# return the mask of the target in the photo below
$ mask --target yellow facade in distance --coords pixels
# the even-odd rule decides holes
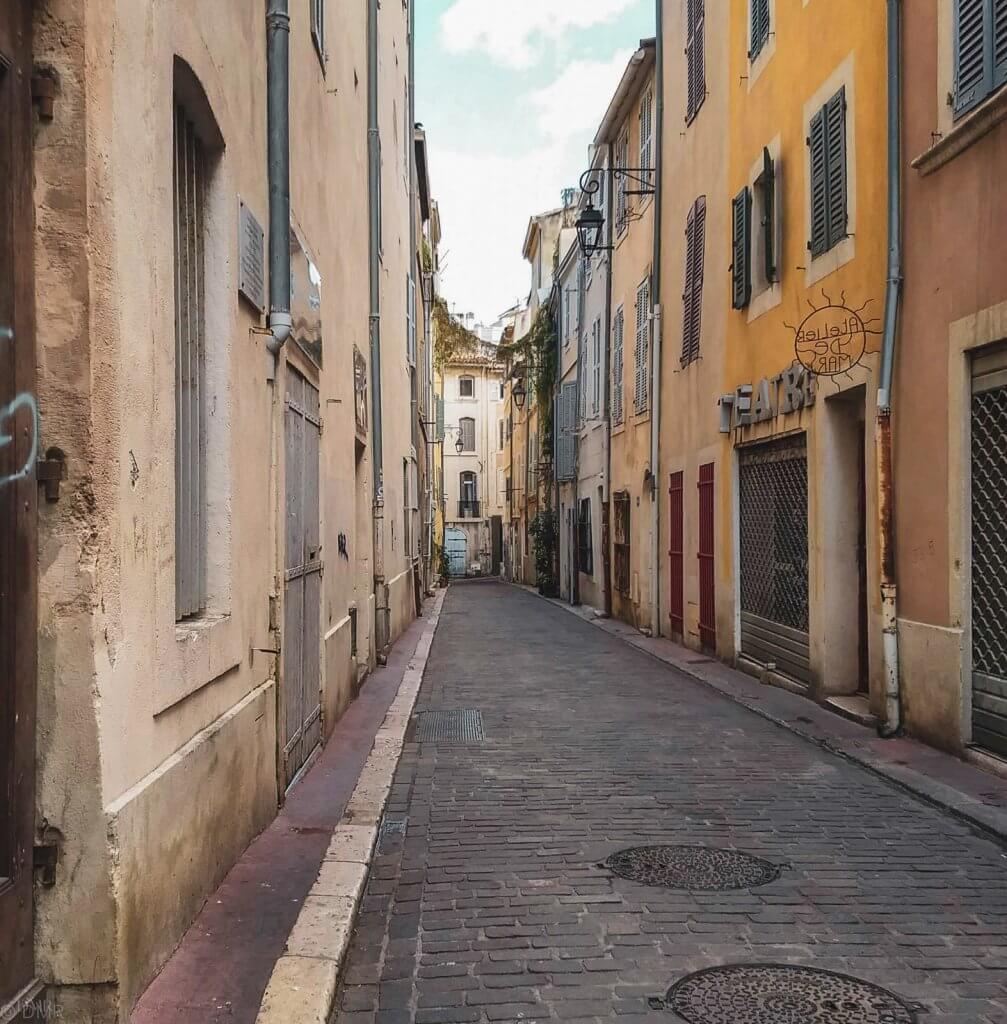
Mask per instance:
[[[808,504],[808,644],[807,688],[819,698],[869,692],[874,711],[880,710],[881,667],[873,430],[886,275],[887,234],[886,91],[886,5],[852,0],[770,0],[770,30],[755,59],[751,59],[750,0],[730,0],[729,194],[721,199],[728,210],[746,184],[759,197],[757,181],[768,157],[775,171],[775,281],[766,281],[760,207],[751,219],[752,294],[745,308],[729,310],[723,394],[738,397],[738,387],[752,385],[754,401],[770,396],[769,409],[759,402],[760,422],[739,426],[736,418],[724,438],[722,467],[733,467],[733,481],[724,473],[718,490],[717,585],[734,589],[738,607],[733,622],[733,648],[745,668],[742,620],[744,583],[738,538],[744,518],[738,469],[756,442],[785,437],[806,439]],[[845,145],[847,221],[845,235],[822,255],[811,256],[811,212],[810,123],[816,112],[843,90],[846,104]],[[839,376],[817,376],[814,403],[789,412],[779,374],[794,365],[799,326],[817,309],[833,306],[818,318],[825,324],[842,323],[846,306],[866,323],[866,350],[849,372]],[[862,551],[863,569],[858,569],[855,553]]]

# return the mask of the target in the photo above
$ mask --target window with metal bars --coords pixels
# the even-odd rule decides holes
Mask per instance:
[[[578,561],[579,571],[588,575],[593,575],[593,551],[591,505],[591,498],[582,498],[580,504],[578,522]]]
[[[690,123],[697,115],[706,97],[705,60],[705,0],[687,0],[686,5],[687,31],[686,54],[687,76],[687,87],[686,91],[687,103],[686,122]]]
[[[1007,83],[1007,0],[953,0],[954,68],[953,108],[955,117],[962,116]]]
[[[681,363],[683,367],[699,358],[700,348],[705,248],[706,196],[701,196],[695,200],[688,216],[686,229],[685,284],[683,295],[683,327]]]
[[[635,314],[636,318],[634,410],[638,414],[647,411],[649,403],[651,306],[650,295],[650,281],[649,276],[637,287]]]
[[[624,309],[621,305],[616,312],[613,328],[612,399],[612,420],[615,425],[622,424],[624,417],[624,328],[625,320]]]
[[[309,0],[310,7],[311,36],[318,56],[324,67],[325,59],[325,0]]]
[[[808,138],[811,190],[811,236],[808,247],[813,257],[818,257],[831,249],[847,236],[848,215],[847,192],[846,97],[844,86],[811,119]]]
[[[174,202],[175,337],[175,452],[176,458],[175,543],[176,620],[181,620],[200,613],[206,606],[206,525],[205,300],[205,209],[207,186],[207,153],[182,105],[176,104],[174,126],[173,194]]]
[[[768,41],[770,33],[770,0],[750,0],[750,46],[748,55],[750,60],[754,61],[758,56]]]
[[[628,596],[630,589],[630,533],[631,501],[629,492],[623,491],[613,494],[614,514],[614,587],[620,593]]]

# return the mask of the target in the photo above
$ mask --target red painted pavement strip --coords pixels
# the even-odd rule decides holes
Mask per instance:
[[[359,696],[347,709],[314,766],[293,790],[277,818],[248,848],[206,903],[171,958],[140,999],[130,1016],[130,1024],[254,1024],[265,987],[318,870],[380,727],[428,620],[425,616],[415,620],[394,646],[386,666],[378,668],[367,680]]]

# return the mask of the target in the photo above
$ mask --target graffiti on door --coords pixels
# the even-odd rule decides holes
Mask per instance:
[[[16,471],[0,476],[0,486],[25,478],[33,471],[38,454],[38,442],[40,430],[38,406],[35,396],[27,391],[17,395],[0,410],[0,450],[15,442],[15,423],[19,412],[27,412],[30,419],[30,427],[26,427],[30,437],[29,449],[24,461]],[[13,341],[15,332],[9,327],[0,327],[0,342]]]

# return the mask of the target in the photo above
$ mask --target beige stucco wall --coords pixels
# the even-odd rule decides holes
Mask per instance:
[[[36,59],[52,65],[59,78],[55,120],[38,128],[36,158],[39,385],[44,446],[64,449],[69,472],[58,505],[43,506],[40,524],[39,814],[62,836],[57,886],[38,893],[36,946],[45,980],[97,988],[106,1013],[123,1015],[174,946],[204,899],[278,806],[277,685],[282,608],[283,404],[287,367],[296,368],[319,388],[322,420],[320,515],[324,577],[319,627],[324,731],[327,735],[374,659],[370,447],[354,453],[352,345],[369,354],[367,307],[366,7],[328,9],[324,70],[310,37],[308,4],[291,8],[291,217],[322,278],[323,367],[316,368],[293,343],[286,345],[273,382],[259,315],[237,295],[237,198],[266,225],[265,17],[261,4],[172,0],[153,6],[117,0],[51,0],[38,9]],[[206,296],[208,409],[209,609],[196,621],[176,626],[174,584],[174,304],[172,228],[172,122],[176,56],[189,66],[202,87],[223,141],[207,198]],[[411,458],[405,314],[410,222],[402,108],[409,50],[402,5],[384,5],[381,15],[381,124],[385,142],[383,306],[386,498],[385,547],[394,637],[415,615],[410,565],[401,542],[403,458]],[[350,606],[358,613],[358,658],[350,657]]]

